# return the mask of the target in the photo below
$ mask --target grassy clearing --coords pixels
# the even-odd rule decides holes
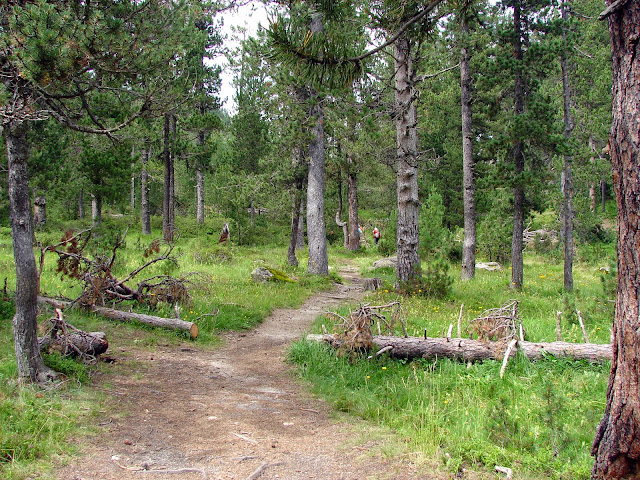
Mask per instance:
[[[286,248],[269,246],[257,248],[236,247],[232,244],[217,246],[217,235],[207,234],[206,230],[219,231],[216,225],[189,229],[187,224],[174,252],[178,258],[177,265],[159,264],[139,275],[139,280],[159,274],[171,274],[177,277],[198,273],[190,277],[193,282],[191,287],[192,303],[181,307],[181,318],[198,323],[200,334],[194,342],[185,333],[151,328],[144,325],[119,324],[77,311],[66,312],[65,317],[69,323],[86,331],[105,331],[112,348],[127,356],[126,350],[133,346],[153,349],[158,344],[193,342],[201,346],[214,346],[218,341],[218,333],[223,330],[252,328],[275,308],[298,306],[313,292],[328,286],[329,280],[305,275],[306,258],[300,257],[300,267],[296,269],[286,267]],[[62,461],[74,448],[70,439],[81,437],[90,430],[93,416],[101,407],[101,394],[90,387],[91,377],[98,372],[108,373],[127,368],[127,364],[101,364],[90,366],[54,355],[46,356],[45,362],[63,374],[64,382],[57,390],[44,391],[17,385],[11,323],[13,305],[9,297],[0,299],[0,478],[15,480],[30,478],[46,478],[52,463]],[[151,237],[144,237],[132,231],[128,234],[125,247],[118,251],[115,273],[120,278],[145,262],[142,253],[153,239],[162,236],[156,229]],[[45,295],[75,298],[80,292],[80,286],[55,274],[55,255],[47,254],[40,289]],[[284,271],[298,279],[298,283],[278,283],[256,284],[249,280],[251,272],[256,266],[264,264]],[[10,294],[16,279],[9,231],[1,231],[0,236],[0,263]],[[108,223],[103,229],[95,253],[110,253],[109,239],[124,231],[126,224]],[[156,308],[135,306],[135,311],[161,316],[174,316],[173,306],[160,305]],[[57,243],[62,235],[62,229],[39,232],[38,238],[44,246]],[[45,332],[51,311],[43,309],[38,321]]]
[[[604,410],[606,387],[610,365],[551,358],[535,363],[523,358],[509,364],[504,380],[499,378],[500,362],[490,361],[469,365],[448,360],[403,362],[380,358],[374,360],[337,358],[334,352],[322,345],[299,342],[291,348],[290,359],[299,366],[300,375],[312,383],[314,391],[328,400],[337,409],[382,425],[396,432],[408,451],[438,462],[443,470],[454,473],[466,470],[475,471],[483,478],[494,478],[493,465],[504,465],[514,469],[514,479],[589,479],[592,460],[589,453],[596,427]],[[547,257],[527,256],[525,263],[525,287],[521,293],[509,289],[510,271],[495,272],[479,271],[474,281],[454,283],[452,293],[444,300],[427,299],[418,295],[402,299],[409,335],[441,336],[452,322],[456,325],[461,303],[464,304],[463,327],[486,309],[499,307],[512,298],[519,300],[519,312],[526,330],[527,339],[533,341],[555,341],[556,311],[563,311],[563,339],[572,342],[583,342],[575,310],[581,310],[591,343],[608,343],[613,312],[612,295],[598,266],[607,264],[605,256],[599,263],[583,263],[576,266],[574,275],[576,291],[569,296],[562,291],[562,265],[554,265]],[[355,256],[365,275],[383,277],[386,286],[368,299],[373,304],[382,304],[397,298],[392,289],[394,272],[386,268],[369,272],[370,258]],[[332,324],[329,318],[322,318],[316,324]]]

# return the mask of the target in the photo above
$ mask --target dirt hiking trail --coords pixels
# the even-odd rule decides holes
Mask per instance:
[[[409,456],[390,458],[382,456],[385,434],[368,434],[369,426],[352,418],[347,422],[339,421],[324,402],[310,395],[291,373],[292,367],[284,362],[287,346],[303,334],[318,315],[346,303],[362,301],[364,297],[356,269],[341,266],[339,273],[345,282],[328,292],[317,293],[308,299],[300,309],[278,309],[253,331],[226,333],[224,345],[216,350],[202,350],[192,343],[134,350],[132,366],[120,374],[107,374],[96,380],[97,388],[108,385],[113,404],[98,421],[103,431],[82,441],[81,454],[54,473],[59,480],[129,480],[133,479],[206,480],[260,480],[275,479],[298,480],[391,480],[432,478],[418,474]]]

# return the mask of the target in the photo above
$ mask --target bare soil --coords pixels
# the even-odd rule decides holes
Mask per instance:
[[[246,332],[226,333],[223,347],[214,350],[202,348],[193,343],[142,348],[127,352],[117,374],[106,374],[97,379],[96,388],[103,388],[113,395],[102,418],[97,419],[101,431],[82,440],[81,454],[55,472],[59,480],[125,480],[141,478],[182,480],[199,479],[273,479],[302,480],[429,479],[433,477],[420,474],[410,455],[385,456],[389,442],[398,442],[392,433],[382,431],[351,417],[343,421],[321,400],[312,396],[292,373],[292,367],[285,362],[287,346],[306,332],[317,315],[346,303],[362,301],[364,295],[356,272],[348,269],[339,271],[346,283],[335,287],[333,291],[314,294],[300,309],[278,309],[256,329]]]

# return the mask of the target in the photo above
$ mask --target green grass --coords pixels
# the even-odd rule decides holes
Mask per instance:
[[[499,378],[500,362],[487,361],[470,366],[447,360],[402,362],[386,359],[347,361],[321,345],[298,342],[291,348],[290,359],[299,365],[301,375],[313,382],[314,389],[338,409],[388,429],[404,448],[435,461],[448,473],[465,468],[494,479],[493,464],[512,466],[518,479],[587,479],[591,465],[590,446],[604,406],[608,366],[554,359],[533,363],[521,358],[509,364],[504,380]],[[218,225],[214,221],[202,227],[188,224],[175,249],[177,266],[156,265],[131,282],[158,274],[187,275],[193,272],[192,303],[181,307],[181,318],[199,323],[200,336],[192,341],[186,334],[138,325],[118,324],[76,311],[66,312],[66,320],[85,331],[105,331],[112,346],[124,350],[131,345],[151,349],[160,344],[187,342],[215,346],[220,330],[252,328],[275,308],[298,306],[310,293],[326,286],[329,280],[305,275],[306,258],[301,255],[299,269],[286,266],[286,246],[239,247],[233,244],[217,246]],[[494,272],[478,271],[475,280],[463,283],[456,280],[448,297],[436,300],[417,295],[400,299],[410,335],[440,336],[457,319],[463,303],[463,326],[486,309],[497,307],[514,297],[520,301],[519,312],[530,341],[554,341],[556,312],[563,311],[564,340],[583,341],[574,311],[580,309],[592,342],[607,343],[613,312],[611,280],[598,269],[615,261],[611,245],[580,248],[574,274],[576,291],[568,296],[562,290],[562,266],[550,256],[525,256],[525,287],[521,293],[509,289],[510,271]],[[101,404],[100,394],[89,387],[94,371],[124,368],[117,365],[88,366],[76,361],[47,355],[47,363],[64,374],[65,383],[56,391],[44,391],[17,385],[11,327],[12,303],[3,298],[0,302],[0,477],[12,480],[31,478],[37,473],[44,479],[53,462],[60,461],[73,450],[68,439],[82,435]],[[393,289],[395,278],[393,269],[368,270],[377,255],[376,248],[349,254],[338,245],[330,249],[331,264],[347,261],[359,267],[364,275],[383,277],[385,288],[366,299],[373,304],[382,304],[398,298]],[[156,229],[150,239],[131,230],[114,268],[120,277],[145,262],[141,252],[161,233]],[[55,257],[48,253],[42,279],[42,291],[49,295],[77,296],[81,287],[55,274]],[[265,264],[297,278],[298,282],[255,284],[249,280],[252,269]],[[0,261],[10,293],[15,282],[10,234],[0,231]],[[137,311],[162,316],[174,316],[172,305],[134,307]],[[41,234],[45,244],[57,242],[62,232],[51,229]],[[113,238],[113,232],[127,225],[115,222],[103,236]],[[52,311],[43,310],[39,320],[44,329]],[[453,265],[449,273],[456,277],[459,267]],[[317,321],[318,328],[329,321],[325,318]]]
[[[289,359],[298,365],[300,375],[312,383],[314,391],[329,401],[335,408],[395,431],[409,450],[439,462],[443,470],[450,472],[470,470],[485,478],[494,478],[493,465],[505,465],[514,469],[515,479],[588,479],[593,461],[589,449],[603,411],[610,365],[550,358],[534,363],[522,357],[509,364],[504,379],[500,379],[501,362],[489,361],[468,365],[447,359],[411,361],[392,361],[387,358],[350,360],[337,357],[329,347],[302,341],[292,346]],[[525,287],[520,293],[509,289],[510,271],[507,267],[501,272],[478,271],[474,280],[466,282],[455,281],[451,294],[444,300],[427,299],[419,295],[402,298],[409,335],[438,337],[457,321],[463,303],[463,329],[486,309],[499,307],[511,298],[519,300],[519,313],[529,341],[555,341],[556,312],[563,311],[563,340],[574,342],[584,341],[574,310],[580,310],[591,342],[607,344],[613,315],[612,294],[603,290],[598,264],[577,264],[574,271],[575,293],[563,293],[562,265],[555,265],[546,257],[527,255],[525,261]],[[393,270],[387,269],[369,270],[370,258],[356,259],[364,274],[383,278],[386,286],[366,300],[380,306],[398,297],[393,291]],[[316,321],[317,332],[322,324],[331,325],[328,318]],[[459,271],[459,266],[452,268],[451,273]]]
[[[181,306],[181,319],[198,323],[200,336],[194,341],[186,333],[154,328],[139,324],[119,324],[76,310],[65,312],[65,320],[81,330],[105,332],[112,348],[127,356],[127,348],[131,346],[153,349],[156,345],[192,342],[202,346],[215,346],[219,341],[218,333],[225,330],[240,330],[254,327],[275,308],[299,306],[311,293],[328,286],[331,278],[320,278],[306,275],[306,258],[301,254],[299,269],[286,266],[286,247],[266,246],[258,248],[239,247],[232,244],[217,246],[217,235],[210,235],[194,228],[179,239],[174,252],[178,264],[157,264],[141,273],[129,284],[134,287],[139,281],[154,275],[169,274],[190,279],[191,303]],[[91,415],[101,407],[101,394],[90,388],[91,377],[97,370],[113,371],[123,367],[102,363],[94,366],[48,354],[44,362],[62,374],[63,384],[55,390],[45,391],[17,384],[11,322],[13,307],[10,297],[0,298],[0,478],[15,480],[31,478],[45,478],[53,463],[73,451],[69,439],[83,434],[90,425]],[[123,248],[118,251],[114,272],[119,279],[144,263],[143,252],[152,240],[161,236],[157,229],[150,237],[143,236],[131,229]],[[56,255],[47,253],[41,281],[41,293],[52,296],[77,297],[81,288],[78,283],[56,274]],[[0,260],[10,296],[15,284],[15,273],[10,235],[6,232],[0,238]],[[256,284],[250,280],[251,270],[260,265],[266,265],[285,272],[298,282]],[[175,315],[173,306],[159,304],[156,308],[128,304],[120,306],[142,313],[170,317]],[[37,235],[44,245],[58,243],[63,230],[50,229]],[[102,252],[110,255],[110,248],[104,237],[114,238],[126,225],[105,226]],[[43,307],[39,319],[39,328],[43,334],[46,330],[53,310]],[[217,226],[208,226],[209,231],[218,231]],[[37,260],[41,251],[35,249]]]

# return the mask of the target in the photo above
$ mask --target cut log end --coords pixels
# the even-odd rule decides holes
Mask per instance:
[[[189,330],[190,336],[194,339],[198,337],[199,331],[197,324],[193,323],[195,324],[192,324]]]

